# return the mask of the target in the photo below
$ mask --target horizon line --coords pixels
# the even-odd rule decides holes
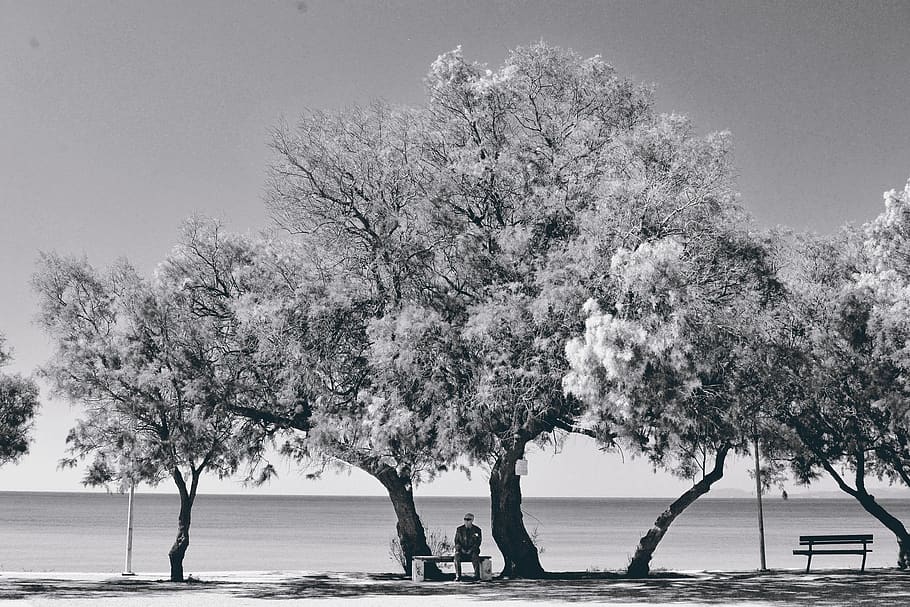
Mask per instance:
[[[197,497],[201,496],[222,497],[249,497],[262,498],[275,497],[308,498],[388,498],[387,494],[327,494],[235,492],[231,493],[206,493],[197,493]],[[779,494],[763,494],[763,498],[774,501],[785,501],[796,498],[827,499],[833,498],[851,500],[852,496],[837,490],[824,490],[817,492],[788,492],[788,497],[784,498]],[[593,500],[630,499],[639,500],[650,499],[657,500],[676,499],[680,495],[620,496],[580,496],[548,495],[546,496],[523,496],[524,499],[542,499]],[[102,490],[61,490],[53,489],[7,490],[0,490],[0,494],[88,494],[127,495],[128,491]],[[715,495],[707,494],[699,498],[699,501],[707,499],[755,499],[755,494],[744,490],[726,490]],[[490,495],[415,495],[415,500],[424,499],[490,499]],[[884,493],[884,499],[891,498],[893,494],[906,493],[907,489],[893,488],[879,493]],[[172,495],[171,492],[156,490],[140,492],[145,495]]]

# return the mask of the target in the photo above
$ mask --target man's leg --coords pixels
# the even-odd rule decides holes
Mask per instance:
[[[454,554],[455,579],[458,582],[461,578],[461,554],[456,550]]]
[[[479,550],[474,550],[472,553],[472,562],[474,570],[475,576],[475,580],[479,581],[481,578],[481,567],[479,555]]]

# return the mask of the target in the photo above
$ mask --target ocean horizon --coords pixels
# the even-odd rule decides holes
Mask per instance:
[[[359,571],[380,573],[401,571],[390,555],[389,544],[395,536],[395,516],[389,499],[382,496],[335,496],[200,494],[194,507],[189,549],[184,562],[187,573],[210,571]],[[0,571],[79,572],[117,573],[123,570],[126,538],[127,498],[126,494],[86,492],[0,492]],[[524,522],[541,550],[541,563],[549,571],[619,570],[625,567],[640,538],[674,498],[556,498],[526,497],[523,502]],[[652,568],[672,570],[749,570],[759,568],[756,500],[708,497],[699,499],[674,522],[654,556]],[[893,535],[849,498],[792,497],[787,500],[769,496],[764,499],[767,564],[771,569],[804,568],[806,558],[792,555],[800,534],[843,533],[875,533],[874,551],[868,558],[867,567],[889,567],[895,565],[897,548]],[[176,535],[177,495],[138,492],[134,502],[133,571],[164,572],[168,569],[167,552]],[[484,534],[482,553],[492,555],[495,571],[502,567],[502,558],[491,536],[489,497],[416,497],[417,506],[427,531],[452,536],[464,513],[473,512]],[[859,568],[859,556],[820,557],[814,567]],[[910,500],[885,498],[879,501],[903,520],[910,518]]]

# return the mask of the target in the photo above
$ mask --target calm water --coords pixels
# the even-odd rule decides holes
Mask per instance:
[[[190,547],[185,561],[186,571],[267,570],[396,571],[387,549],[396,525],[391,503],[384,497],[224,496],[200,495],[194,508]],[[0,570],[120,572],[123,568],[127,496],[82,493],[0,493]],[[525,520],[529,531],[536,532],[543,566],[551,571],[623,568],[639,538],[671,500],[627,498],[586,499],[525,498]],[[654,557],[654,568],[752,570],[758,566],[755,504],[748,499],[701,499],[676,520]],[[792,499],[788,501],[770,498],[764,503],[768,566],[775,568],[803,567],[806,559],[791,554],[800,533],[875,533],[875,552],[869,556],[869,566],[893,566],[897,549],[892,535],[850,499]],[[136,494],[133,569],[138,572],[167,571],[166,554],[176,532],[177,496]],[[472,510],[485,534],[483,551],[494,556],[494,568],[501,567],[501,557],[490,534],[488,498],[418,498],[418,506],[426,528],[446,531],[451,538],[465,511]],[[880,500],[906,522],[910,522],[909,500]],[[819,566],[859,566],[859,556],[819,558]]]

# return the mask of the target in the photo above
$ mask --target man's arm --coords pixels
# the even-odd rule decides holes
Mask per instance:
[[[455,534],[454,545],[456,551],[461,551],[462,545],[462,539],[460,535],[461,527],[458,527]]]

